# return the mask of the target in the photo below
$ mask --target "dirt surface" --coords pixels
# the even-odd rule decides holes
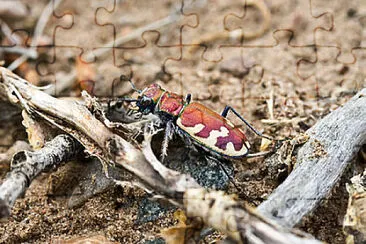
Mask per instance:
[[[326,0],[308,1],[264,1],[270,12],[270,28],[254,37],[249,35],[261,28],[265,20],[257,7],[244,7],[243,1],[188,1],[183,4],[179,1],[71,1],[65,0],[53,11],[38,44],[39,57],[20,66],[16,72],[38,85],[53,84],[53,88],[48,92],[56,96],[80,96],[80,89],[86,89],[98,96],[124,96],[132,94],[132,87],[121,78],[130,76],[138,89],[156,81],[169,90],[182,94],[192,93],[193,99],[219,112],[227,105],[231,105],[260,131],[276,138],[292,137],[304,132],[318,120],[344,103],[366,84],[366,7],[365,2],[341,0],[330,3]],[[161,230],[179,223],[173,216],[177,209],[166,203],[153,201],[148,194],[137,188],[129,186],[115,186],[90,159],[82,162],[72,162],[39,176],[31,185],[24,197],[16,202],[10,218],[0,223],[0,243],[49,242],[81,237],[105,236],[106,240],[124,243],[165,243],[159,234]],[[178,160],[191,153],[177,138],[171,146],[166,164],[170,167],[194,174],[200,183],[237,194],[242,201],[254,205],[260,204],[284,178],[273,179],[268,176],[268,170],[262,158],[246,159],[223,163],[229,173],[229,177],[213,162],[205,161],[200,172],[199,161],[180,165]],[[346,211],[348,195],[344,187],[352,173],[348,174],[342,181],[327,202],[305,221],[301,228],[321,240],[331,243],[346,243],[342,229],[343,217]],[[47,1],[23,1],[29,8],[29,13],[22,18],[4,17],[9,26],[28,44],[40,15]],[[14,113],[2,113],[0,128],[0,152],[4,152],[17,140],[27,140],[21,125],[20,111],[10,108]],[[132,40],[121,44],[117,43],[120,37],[132,35],[135,30],[164,18],[176,10],[180,19],[158,28],[152,27]],[[5,60],[5,67],[16,59],[17,55],[5,53],[0,46],[0,58]],[[258,151],[262,140],[248,131],[248,136],[254,147],[254,151]],[[216,233],[198,239],[201,243],[222,239],[221,235]],[[245,38],[227,38],[228,30],[238,29]],[[245,130],[242,122],[230,114],[229,119]],[[216,37],[209,41],[201,39],[210,33],[216,33]],[[12,46],[4,36],[0,35],[2,46]],[[0,165],[1,173],[4,178],[9,166]],[[240,192],[229,182],[232,176]],[[156,153],[160,147],[158,136],[155,147]],[[122,172],[118,177],[129,180],[131,176],[124,176]],[[105,54],[97,55],[99,50],[105,50]],[[76,74],[73,79],[69,80],[70,74]],[[2,110],[7,106],[0,104]]]

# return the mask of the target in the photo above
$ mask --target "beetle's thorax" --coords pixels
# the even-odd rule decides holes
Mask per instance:
[[[184,109],[185,103],[184,97],[175,93],[164,90],[166,89],[161,88],[161,86],[155,83],[156,84],[152,84],[145,89],[142,93],[145,97],[151,98],[155,106],[154,112],[167,116],[177,117],[181,112]]]
[[[166,113],[174,117],[177,117],[181,112],[185,105],[185,102],[183,96],[173,93],[166,91],[162,94],[162,95],[157,105],[157,111]]]

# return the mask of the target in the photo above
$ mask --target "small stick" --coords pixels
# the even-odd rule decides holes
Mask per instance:
[[[19,46],[11,46],[9,47],[1,47],[1,50],[5,52],[10,53],[20,54],[29,58],[33,58],[33,59],[37,58],[38,54],[37,53],[34,49],[21,47]]]
[[[19,45],[22,43],[21,38],[20,39],[19,35],[16,35],[7,24],[5,21],[0,19],[1,27],[2,32],[4,33],[6,37],[14,43],[14,44]]]
[[[31,48],[29,49],[36,51],[39,40],[49,19],[52,14],[54,9],[58,7],[62,0],[51,0],[48,4],[44,9],[36,25],[32,41],[31,42]],[[8,67],[8,69],[12,71],[16,69],[17,68],[28,59],[28,56],[24,55],[23,55],[11,63]],[[39,56],[37,54],[35,58]]]

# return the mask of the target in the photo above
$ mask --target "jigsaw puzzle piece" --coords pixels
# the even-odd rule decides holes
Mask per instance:
[[[161,37],[160,32],[156,31],[147,31],[142,34],[143,45],[137,47],[133,42],[130,47],[126,45],[122,46],[114,47],[115,66],[119,67],[128,64],[133,64],[138,67],[138,72],[135,72],[133,76],[134,80],[137,82],[142,79],[148,82],[152,82],[157,79],[160,79],[166,81],[170,80],[169,74],[165,72],[164,67],[165,62],[170,59],[177,59],[180,57],[181,47],[179,46],[170,46],[160,45],[159,41]],[[147,65],[146,60],[153,60],[153,62],[148,64]]]
[[[45,29],[45,33],[50,36],[52,40],[49,45],[38,45],[37,47],[41,55],[36,61],[36,69],[44,83],[52,83],[54,86],[52,93],[58,95],[66,90],[70,91],[78,81],[78,76],[77,63],[88,64],[95,64],[97,60],[97,56],[94,51],[101,48],[108,48],[107,43],[114,41],[113,27],[106,25],[99,25],[95,18],[96,13],[101,9],[111,7],[113,2],[108,0],[98,0],[89,1],[85,7],[80,5],[85,3],[70,1],[63,1],[59,4],[60,1],[53,0],[53,13]],[[90,86],[98,85],[90,83]],[[81,9],[85,11],[76,11]],[[93,36],[89,35],[93,32]]]
[[[135,74],[139,74],[139,70],[134,69],[134,68],[131,64],[127,62],[123,63],[117,63],[119,62],[116,57],[115,49],[111,48],[106,48],[105,54],[103,60],[97,61],[96,65],[96,71],[98,75],[98,80],[96,81],[96,85],[95,90],[99,92],[95,95],[103,97],[111,97],[122,96],[126,95],[132,91],[132,88],[128,80],[134,79]],[[99,51],[99,49],[96,50]]]
[[[241,52],[242,59],[246,61],[245,68],[250,70],[251,72],[244,78],[251,80],[256,83],[259,83],[264,80],[271,80],[273,79],[286,80],[290,83],[301,85],[302,80],[298,76],[297,63],[303,60],[308,60],[315,59],[316,54],[313,46],[299,46],[293,45],[291,41],[293,38],[293,32],[285,30],[279,30],[273,33],[273,38],[275,41],[275,45],[271,46],[253,46],[249,45],[240,47],[221,47],[222,53],[236,52]],[[273,64],[277,64],[275,68],[273,68]],[[258,75],[253,76],[252,72]]]
[[[270,2],[246,0],[240,4],[236,2],[231,3],[227,1],[208,1],[208,11],[185,10],[190,14],[197,14],[199,22],[197,28],[184,28],[182,35],[184,45],[195,45],[190,51],[195,51],[194,47],[199,45],[206,47],[202,56],[206,61],[219,61],[222,57],[221,47],[231,47],[250,46],[257,47],[261,46],[272,47],[276,45],[276,41],[273,37],[273,33],[279,30],[286,30],[293,33],[293,37],[291,41],[291,45],[302,46],[307,46],[314,45],[314,30],[318,28],[331,29],[332,25],[332,15],[326,12],[316,16],[312,12],[311,1],[286,1],[286,5],[283,1]],[[216,21],[212,22],[212,16],[217,16]],[[284,18],[289,21],[283,21]]]
[[[204,47],[202,57],[205,61],[212,62],[218,62],[222,60],[223,55],[220,51],[220,47],[227,46],[235,46],[240,47],[245,41],[261,37],[270,27],[270,13],[266,4],[262,1],[252,1],[250,0],[242,2],[232,1],[207,1],[207,7],[200,9],[193,8],[192,5],[194,1],[186,0],[183,5],[183,11],[188,14],[193,15],[197,15],[198,22],[198,26],[185,26],[182,30],[182,39],[183,45],[192,46],[188,54],[193,56],[197,51],[199,47]],[[252,7],[256,19],[246,19],[249,7]]]
[[[324,1],[316,0],[314,4],[318,6],[317,8],[326,9],[334,13],[334,28],[330,31],[325,31],[320,29],[315,32],[315,40],[317,46],[328,47],[334,47],[339,49],[339,53],[337,57],[337,62],[344,64],[350,64],[356,62],[355,57],[352,53],[352,49],[360,46],[363,36],[363,26],[360,20],[361,14],[366,12],[366,5],[364,1],[337,1],[336,3],[332,3]],[[347,25],[343,24],[347,21]],[[347,8],[343,7],[347,5]]]
[[[78,58],[82,52],[82,49],[77,47],[56,47],[52,46],[48,47],[44,46],[38,48],[38,52],[41,53],[40,57],[36,59],[36,63],[35,68],[39,76],[40,81],[40,85],[45,85],[52,84],[53,86],[47,91],[54,96],[66,95],[65,91],[69,91],[73,88],[75,88],[76,70],[77,62]]]
[[[145,43],[142,37],[142,33],[149,31],[156,31],[160,33],[159,45],[166,46],[175,46],[181,44],[181,28],[184,26],[193,26],[197,25],[196,15],[184,14],[182,2],[177,2],[169,0],[159,1],[120,1],[114,0],[113,8],[109,9],[101,9],[96,14],[96,21],[102,25],[107,25],[114,26],[116,35],[114,46],[122,48],[126,45],[131,48],[131,43],[126,43],[134,39],[134,47],[139,47]],[[193,6],[201,8],[201,4],[196,4]],[[150,11],[153,9],[159,9],[159,11]],[[203,2],[202,0],[196,2]]]
[[[330,31],[333,27],[333,13],[324,9],[316,9],[314,6],[314,0],[298,1],[293,0],[289,1],[274,1],[270,3],[270,7],[272,15],[272,22],[271,31],[272,33],[279,30],[285,30],[293,33],[293,38],[291,41],[291,45],[302,46],[315,45],[314,36],[314,31],[320,29],[326,31]]]
[[[326,97],[335,96],[334,94],[353,92],[358,90],[365,85],[364,81],[366,76],[361,66],[365,64],[365,51],[366,43],[362,43],[365,38],[365,34],[363,30],[366,25],[366,22],[362,22],[362,17],[366,11],[366,4],[362,1],[339,1],[332,3],[326,1],[312,0],[314,11],[323,12],[323,11],[332,12],[334,17],[334,28],[330,31],[325,31],[321,29],[317,29],[314,33],[316,44],[316,58],[311,60],[304,60],[299,63],[299,76],[305,81],[311,81],[317,84],[317,90],[318,97]]]
[[[53,16],[54,16],[47,27],[48,29],[52,30],[53,42],[53,47],[64,48],[78,48],[81,50],[80,57],[83,62],[87,62],[91,63],[96,61],[96,57],[93,52],[95,49],[103,47],[108,42],[113,41],[114,31],[113,26],[99,24],[95,17],[96,14],[100,9],[109,8],[113,5],[111,0],[95,0],[89,1],[85,7],[85,3],[77,1],[65,0],[54,10]],[[77,11],[77,9],[83,9],[83,11]],[[89,33],[93,33],[93,36],[90,36]],[[71,35],[74,38],[70,38]]]
[[[366,63],[366,48],[353,48],[350,52],[355,62],[343,64],[337,61],[341,51],[339,47],[325,46],[318,46],[316,49],[316,58],[312,60],[302,60],[298,65],[299,74],[300,78],[304,80],[304,82],[311,82],[316,84],[316,93],[313,93],[319,98],[338,96],[335,94],[355,92],[366,86],[365,80],[366,78],[366,73],[363,68]]]

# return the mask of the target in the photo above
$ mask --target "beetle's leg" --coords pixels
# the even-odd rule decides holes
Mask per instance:
[[[161,159],[162,163],[167,155],[167,151],[169,143],[169,142],[172,138],[174,133],[174,125],[172,120],[169,120],[166,125],[164,139],[162,144]]]
[[[271,150],[273,151],[265,151],[256,153],[248,154],[244,157],[248,158],[251,158],[265,156],[269,154],[271,154],[275,151]]]
[[[230,181],[234,186],[237,190],[239,193],[240,191],[240,190],[237,185],[236,185],[233,177],[229,175],[229,174],[223,165],[223,163],[217,159],[218,158],[211,156],[208,155],[204,156],[208,159],[209,159],[213,161],[218,165],[220,166],[220,167],[223,171]]]
[[[191,94],[187,94],[185,98],[185,103],[188,104],[192,101],[191,100],[192,95]]]
[[[231,111],[242,121],[256,134],[261,137],[265,138],[269,140],[275,141],[279,141],[275,139],[264,135],[258,131],[248,122],[233,108],[232,107],[227,105],[224,109],[220,116],[222,116],[226,118],[228,114],[229,111]]]

